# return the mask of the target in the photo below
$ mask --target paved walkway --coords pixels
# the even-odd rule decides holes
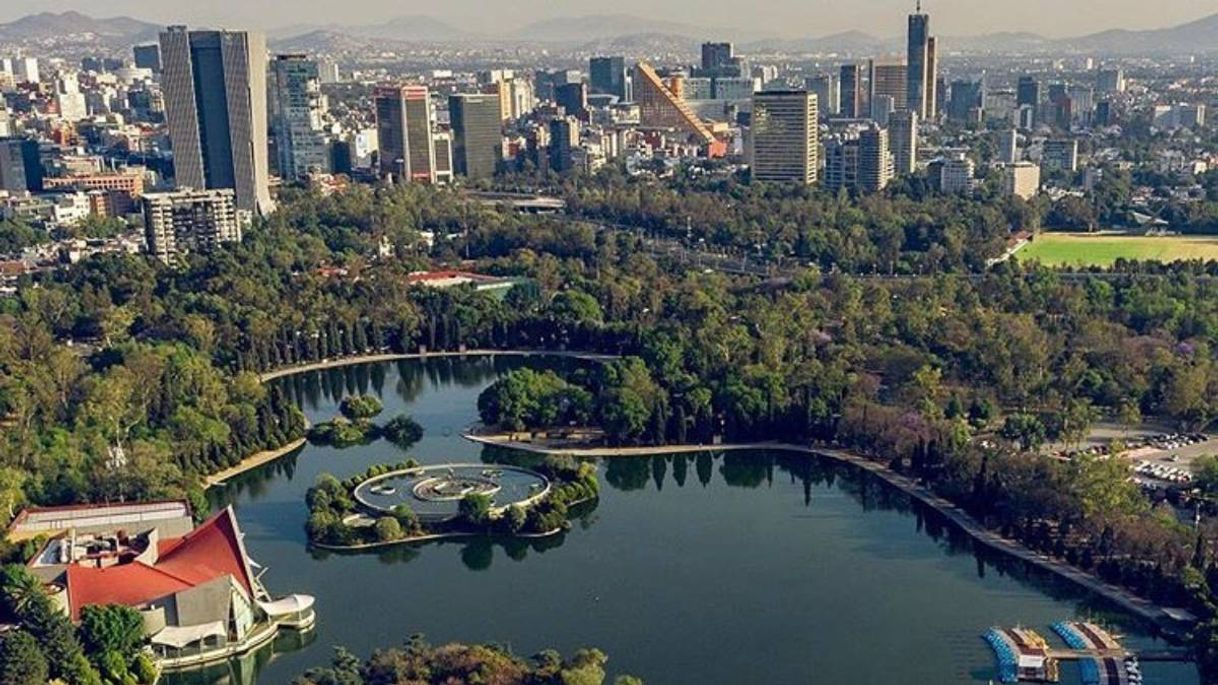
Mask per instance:
[[[615,355],[565,351],[553,351],[475,349],[463,351],[441,351],[421,353],[381,353],[339,358],[301,365],[283,367],[260,374],[259,378],[263,382],[305,372],[349,366],[359,364],[414,359],[485,356],[541,356],[564,357],[597,361],[606,361],[619,358]]]
[[[204,490],[222,485],[229,479],[240,474],[276,460],[290,453],[305,444],[308,438],[299,438],[277,449],[258,452],[250,456],[233,466],[208,476],[204,480]]]
[[[544,454],[564,454],[595,457],[637,457],[663,454],[752,450],[782,450],[824,456],[853,465],[870,473],[933,508],[978,542],[1067,579],[1088,590],[1111,600],[1127,611],[1163,627],[1169,627],[1174,623],[1161,607],[1125,589],[1106,582],[1096,576],[1064,562],[1032,550],[984,526],[962,509],[911,478],[894,472],[882,464],[845,450],[769,442],[725,445],[676,445],[657,447],[598,448],[578,449],[554,449],[535,444],[509,441],[502,436],[481,436],[466,433],[465,438],[475,442]]]

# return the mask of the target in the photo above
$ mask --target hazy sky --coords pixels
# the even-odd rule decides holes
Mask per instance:
[[[426,14],[480,31],[502,31],[542,18],[586,14],[628,13],[717,27],[742,25],[784,36],[817,36],[856,28],[883,37],[904,32],[904,16],[914,5],[913,0],[759,0],[726,2],[711,0],[444,0],[205,0],[6,0],[0,3],[0,19],[7,21],[37,11],[75,9],[94,16],[127,15],[156,22],[202,23],[267,29],[300,23],[371,23],[407,14]],[[1051,36],[1071,36],[1112,28],[1158,28],[1186,22],[1218,11],[1217,0],[925,0],[925,7],[933,16],[934,32],[944,35],[961,35],[999,31],[1032,31]]]

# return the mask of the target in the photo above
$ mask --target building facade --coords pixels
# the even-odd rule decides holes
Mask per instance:
[[[210,252],[221,244],[241,241],[242,227],[238,215],[234,192],[230,189],[188,190],[163,193],[151,193],[143,196],[145,238],[148,252],[164,263],[172,263],[183,254],[194,252]]]
[[[818,175],[818,161],[819,133],[816,95],[803,91],[775,91],[760,91],[753,95],[753,109],[751,129],[751,168],[753,181],[776,182],[792,182],[808,185],[816,182]]]
[[[453,136],[453,168],[456,175],[472,178],[487,178],[493,176],[503,155],[503,139],[498,100],[494,95],[474,94],[457,94],[449,97],[449,113]]]
[[[280,175],[287,179],[297,179],[313,173],[329,171],[329,153],[324,128],[325,99],[321,92],[318,63],[302,55],[277,55],[272,64],[272,127],[275,139]]]

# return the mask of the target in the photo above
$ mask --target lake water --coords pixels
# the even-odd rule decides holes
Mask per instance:
[[[232,683],[285,684],[309,667],[328,663],[334,645],[344,645],[362,656],[422,632],[431,642],[496,642],[526,656],[548,647],[567,653],[588,645],[607,652],[611,672],[636,674],[650,685],[738,685],[742,683],[846,685],[939,685],[983,683],[994,676],[991,653],[979,636],[991,625],[1027,625],[1052,639],[1049,623],[1074,617],[1096,618],[1119,629],[1133,647],[1163,646],[1128,616],[1074,586],[981,549],[943,523],[937,515],[873,478],[831,461],[790,454],[761,452],[634,458],[599,463],[602,498],[578,516],[568,534],[540,541],[483,540],[435,543],[354,555],[316,553],[307,549],[304,492],[322,471],[345,477],[376,463],[400,461],[409,454],[427,464],[492,458],[459,434],[477,418],[476,397],[497,375],[523,364],[552,367],[576,361],[485,357],[374,364],[303,374],[277,381],[295,395],[312,422],[333,418],[343,395],[364,392],[378,393],[386,404],[380,422],[408,412],[426,428],[423,440],[406,453],[386,442],[344,449],[308,445],[294,455],[239,477],[215,494],[217,502],[235,505],[251,557],[268,568],[263,580],[273,594],[304,593],[317,597],[318,627],[308,636],[285,636],[272,648],[220,668],[169,679],[170,685]],[[1190,664],[1143,664],[1147,685],[1194,685],[1199,679]],[[1062,683],[1079,683],[1076,668],[1066,664]]]

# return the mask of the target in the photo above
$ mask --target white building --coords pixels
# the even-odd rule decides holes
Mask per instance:
[[[1039,191],[1041,174],[1039,165],[1029,162],[1018,162],[1010,164],[1003,165],[1004,183],[1004,189],[1007,194],[1029,200],[1036,196]]]
[[[232,189],[196,190],[185,189],[173,192],[144,194],[143,201],[146,246],[149,253],[166,263],[172,263],[179,255],[190,252],[208,252],[225,242],[240,242],[242,232],[235,204],[235,193]]]

